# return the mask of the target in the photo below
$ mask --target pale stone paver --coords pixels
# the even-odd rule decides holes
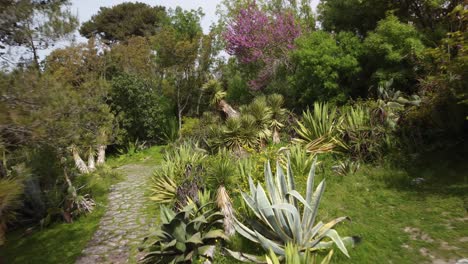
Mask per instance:
[[[154,169],[154,167],[139,165],[127,165],[118,169],[127,176],[126,180],[112,186],[109,195],[109,202],[105,213],[100,222],[98,229],[76,262],[78,264],[111,263],[135,263],[137,256],[132,253],[131,249],[139,245],[149,229],[155,222],[142,212],[143,207],[147,204],[147,199],[145,196],[149,176]]]

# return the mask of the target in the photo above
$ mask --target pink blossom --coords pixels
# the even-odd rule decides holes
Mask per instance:
[[[226,48],[228,54],[236,56],[242,64],[260,64],[264,68],[260,68],[257,79],[249,81],[250,86],[255,89],[259,89],[267,84],[275,70],[271,64],[279,60],[284,60],[289,50],[294,49],[294,40],[301,35],[300,25],[295,20],[293,15],[287,12],[277,13],[273,15],[269,16],[264,12],[259,9],[254,1],[246,9],[242,9],[237,16],[227,27],[224,37],[227,43]]]

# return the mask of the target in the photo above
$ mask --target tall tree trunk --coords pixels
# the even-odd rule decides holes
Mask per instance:
[[[220,100],[218,104],[219,109],[226,114],[227,118],[238,118],[240,115],[237,111],[224,100]]]
[[[89,170],[86,164],[82,159],[79,154],[76,148],[74,146],[72,149],[73,158],[75,163],[75,165],[80,172],[81,173],[85,174],[89,173]]]
[[[274,128],[273,131],[273,137],[272,139],[274,144],[279,144],[280,142],[280,136],[279,132],[277,128]]]
[[[97,150],[98,152],[97,161],[96,165],[101,165],[105,163],[105,159],[106,151],[107,146],[105,145],[99,145]]]
[[[217,196],[216,200],[218,208],[222,211],[221,212],[224,216],[223,225],[224,223],[224,231],[227,236],[231,236],[234,235],[235,231],[234,224],[234,216],[232,204],[231,200],[224,186],[222,185],[218,188],[217,192]]]
[[[71,195],[71,198],[65,199],[65,204],[63,213],[63,217],[65,221],[65,222],[70,223],[73,221],[72,214],[72,209],[73,203],[72,201],[76,200],[77,196],[77,194],[76,190],[73,186],[70,179],[69,178],[65,168],[64,169],[64,175],[68,188],[66,189],[72,192],[68,194]]]
[[[95,163],[95,159],[93,150],[90,148],[88,156],[88,168],[90,172],[96,171],[95,170],[96,168]]]
[[[203,92],[204,91],[200,90],[200,94],[197,101],[196,114],[198,117],[199,115],[200,106],[203,94]]]

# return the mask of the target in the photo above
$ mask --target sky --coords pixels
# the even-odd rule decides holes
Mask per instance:
[[[204,32],[208,33],[211,24],[217,22],[216,9],[217,6],[222,0],[137,0],[139,1],[153,6],[157,5],[164,6],[169,9],[179,6],[186,10],[202,8],[205,15],[201,22]],[[72,4],[71,9],[72,13],[78,15],[80,23],[86,22],[94,15],[98,13],[100,7],[110,7],[125,2],[137,2],[138,1],[121,0],[71,0]],[[52,50],[58,48],[62,48],[70,44],[70,41],[63,41],[56,44],[53,49],[44,50],[39,52],[41,59],[45,58]],[[74,38],[76,42],[84,42],[87,40],[80,36],[77,31]],[[313,0],[311,1],[314,11],[319,1],[319,0]]]

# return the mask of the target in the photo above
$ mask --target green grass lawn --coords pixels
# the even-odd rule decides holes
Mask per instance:
[[[454,167],[441,167],[437,169],[428,166],[419,170],[413,168],[410,172],[388,166],[363,165],[355,175],[339,176],[334,174],[330,168],[335,162],[329,157],[321,158],[322,162],[317,171],[316,186],[319,180],[326,179],[326,189],[319,210],[318,221],[326,222],[341,216],[347,216],[351,218],[350,222],[341,223],[337,228],[341,236],[349,236],[356,235],[362,238],[361,243],[349,251],[351,258],[347,258],[337,248],[331,263],[430,263],[434,260],[444,260],[454,264],[459,259],[468,257],[468,216],[467,212],[468,192],[468,170],[463,163],[460,168]],[[297,186],[301,193],[305,193],[305,179],[297,179]],[[416,185],[411,181],[418,177],[425,178],[424,184]],[[237,241],[234,247],[245,250],[251,249],[253,245],[243,246]],[[216,263],[234,263],[226,258],[222,258]]]
[[[341,224],[338,229],[341,235],[359,235],[363,242],[350,252],[352,259],[348,259],[339,253],[335,254],[334,263],[423,263],[432,259],[455,260],[467,257],[468,247],[468,220],[465,202],[468,192],[468,187],[467,183],[447,184],[431,184],[431,178],[422,186],[418,187],[411,184],[411,176],[405,172],[386,168],[363,167],[357,174],[342,178],[327,176],[327,188],[320,209],[320,219],[328,220],[338,216],[349,216],[353,221]]]

